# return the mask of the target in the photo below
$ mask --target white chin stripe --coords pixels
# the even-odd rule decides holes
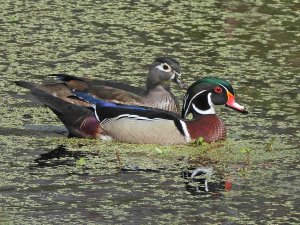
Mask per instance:
[[[206,110],[201,110],[198,108],[193,104],[192,105],[193,109],[198,113],[202,115],[213,114],[215,114],[215,112],[214,108],[211,107],[210,109]]]
[[[208,101],[210,108],[209,110],[206,110],[210,112],[209,114],[215,114],[214,105],[211,100],[211,97],[212,93],[209,93],[208,96]]]
[[[215,114],[214,105],[211,100],[211,95],[213,94],[209,93],[208,96],[208,103],[210,107],[208,110],[201,110],[195,106],[196,105],[192,103],[192,106],[195,111],[200,114],[204,115],[211,114]]]
[[[198,93],[194,96],[193,97],[189,102],[187,107],[185,107],[186,105],[186,99],[190,96],[187,95],[184,101],[184,107],[183,107],[185,110],[184,119],[187,115],[187,113],[190,107],[191,107],[191,103],[193,106],[192,102],[194,99],[195,98],[202,93],[206,91],[207,90],[204,90]]]

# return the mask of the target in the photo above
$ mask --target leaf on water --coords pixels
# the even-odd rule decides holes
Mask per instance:
[[[242,147],[240,150],[241,153],[248,154],[250,153],[251,149],[247,147]]]
[[[163,153],[162,149],[161,149],[157,147],[155,147],[155,151],[159,154],[163,154]]]
[[[76,161],[76,166],[79,167],[84,166],[86,163],[86,161],[84,157],[82,157]]]

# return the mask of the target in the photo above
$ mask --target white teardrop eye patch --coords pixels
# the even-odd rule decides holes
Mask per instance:
[[[171,68],[168,64],[164,63],[163,66],[162,66],[165,71],[171,71]]]
[[[167,63],[163,63],[161,64],[156,66],[156,68],[157,68],[162,71],[167,72],[171,72],[171,68]]]

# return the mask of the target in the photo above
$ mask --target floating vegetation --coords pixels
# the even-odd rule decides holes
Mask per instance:
[[[242,224],[299,224],[298,194],[299,190],[299,62],[299,5],[294,1],[274,1],[267,3],[260,1],[128,1],[112,2],[85,1],[73,3],[66,1],[4,1],[0,2],[2,8],[0,59],[0,112],[0,146],[1,152],[0,178],[0,224],[30,224],[36,222],[44,224],[57,224],[84,223],[97,224],[173,224]],[[219,109],[218,114],[228,127],[228,137],[226,141],[209,145],[200,138],[190,145],[180,146],[139,145],[88,139],[68,138],[66,130],[50,110],[38,104],[22,89],[14,85],[13,81],[19,79],[35,82],[48,79],[47,74],[65,73],[96,78],[124,81],[140,86],[144,84],[149,64],[157,57],[166,54],[181,62],[183,79],[188,83],[207,75],[219,76],[232,82],[251,113],[247,116],[242,116],[226,109]],[[181,99],[185,92],[173,86],[176,94]]]

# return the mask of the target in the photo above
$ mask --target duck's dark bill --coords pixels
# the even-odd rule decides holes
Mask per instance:
[[[181,80],[181,74],[176,72],[175,71],[175,76],[173,81],[181,87],[181,88],[186,89],[189,87],[188,85]]]

